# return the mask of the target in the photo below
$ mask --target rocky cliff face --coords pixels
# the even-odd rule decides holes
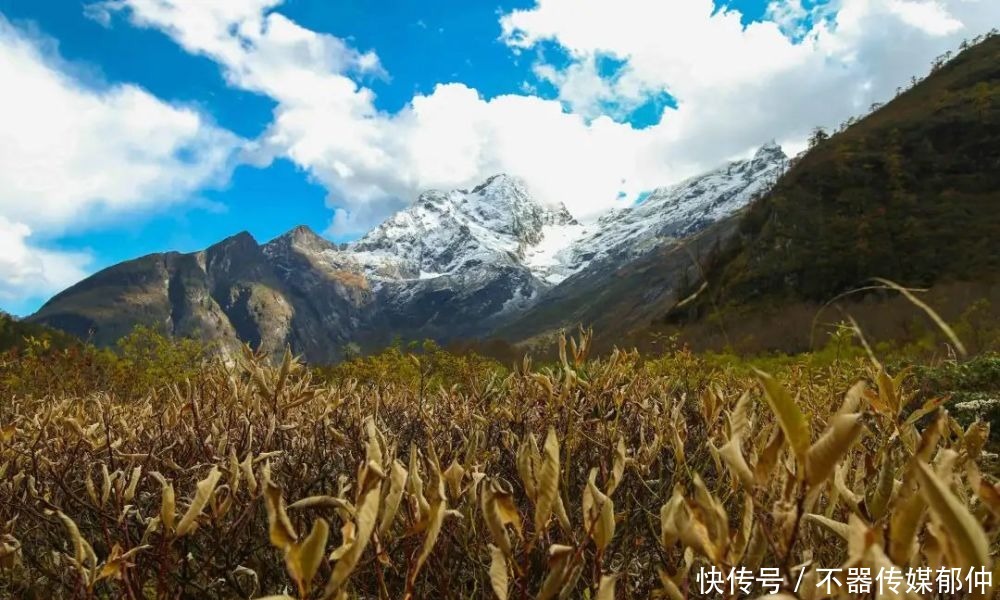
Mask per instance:
[[[564,206],[547,206],[533,199],[523,182],[505,175],[494,176],[472,190],[430,191],[349,246],[337,246],[302,226],[262,245],[244,232],[192,254],[167,253],[147,256],[108,268],[52,298],[32,319],[108,345],[140,322],[161,327],[171,334],[214,340],[230,351],[245,342],[277,355],[287,343],[313,363],[338,359],[349,342],[371,350],[397,337],[447,339],[476,337],[502,333],[519,340],[576,320],[585,321],[609,305],[597,298],[612,288],[627,296],[641,291],[621,284],[621,270],[641,265],[651,269],[664,251],[733,214],[773,183],[784,167],[785,156],[775,144],[767,144],[750,160],[735,162],[672,187],[656,190],[632,209],[614,211],[589,226],[577,222]],[[678,263],[660,287],[672,289],[687,269]],[[630,302],[613,303],[619,311]]]

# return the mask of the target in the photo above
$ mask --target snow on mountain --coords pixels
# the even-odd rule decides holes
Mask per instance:
[[[528,304],[548,287],[554,286],[597,261],[628,261],[667,240],[687,236],[747,205],[754,197],[767,189],[785,168],[786,157],[777,143],[771,142],[761,147],[751,158],[733,162],[672,186],[656,189],[635,207],[612,210],[590,225],[578,223],[563,205],[547,206],[533,199],[522,180],[504,174],[493,176],[472,190],[430,191],[421,194],[412,205],[388,218],[359,240],[342,249],[299,232],[293,236],[298,246],[308,245],[317,265],[327,264],[333,271],[363,273],[378,288],[391,284],[395,294],[409,298],[435,281],[433,287],[469,288],[506,273],[518,272],[516,289],[512,287],[508,307]]]
[[[672,186],[656,189],[640,203],[631,208],[615,210],[604,215],[582,235],[553,257],[562,275],[567,276],[585,269],[594,262],[606,259],[628,260],[640,255],[666,240],[688,236],[742,208],[769,188],[786,168],[787,158],[779,145],[772,141],[764,145],[749,159],[734,161],[714,170],[688,179]]]
[[[547,225],[543,228],[541,240],[526,252],[523,264],[538,277],[549,284],[558,284],[567,277],[569,273],[564,258],[568,249],[572,248],[575,243],[586,235],[588,229],[575,221],[571,223]]]
[[[785,155],[775,143],[764,145],[752,158],[731,163],[673,186],[657,189],[635,207],[611,211],[590,225],[579,224],[563,205],[549,206],[534,199],[521,179],[498,174],[471,190],[427,191],[406,209],[397,212],[354,243],[335,245],[302,226],[262,246],[263,254],[284,285],[317,304],[316,319],[345,339],[356,329],[403,332],[432,337],[479,336],[531,308],[557,288],[571,294],[575,288],[563,282],[577,274],[599,284],[622,266],[664,243],[691,234],[737,211],[770,186],[785,167]]]
[[[539,248],[548,247],[564,232],[579,226],[564,206],[546,207],[532,198],[520,179],[498,174],[472,190],[434,191],[424,192],[411,206],[389,218],[351,246],[350,250],[376,280],[427,279],[481,266],[521,266],[538,254]]]
[[[785,167],[787,158],[777,143],[767,143],[748,159],[731,162],[719,168],[668,187],[656,189],[635,207],[612,210],[590,225],[579,224],[563,206],[548,207],[533,199],[522,181],[507,175],[495,175],[473,190],[429,191],[422,194],[410,207],[392,216],[348,248],[348,252],[374,281],[424,281],[468,271],[495,270],[502,267],[527,270],[544,287],[557,285],[568,277],[587,268],[593,262],[607,259],[626,260],[641,254],[665,240],[687,236],[745,206],[775,181]]]

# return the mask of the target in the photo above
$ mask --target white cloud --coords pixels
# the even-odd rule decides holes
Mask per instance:
[[[767,6],[765,11],[767,20],[772,21],[787,35],[800,38],[808,32],[808,21],[812,13],[802,5],[802,0],[772,0]]]
[[[814,125],[831,126],[866,109],[873,102],[886,100],[913,75],[925,74],[932,58],[1000,21],[1000,4],[991,0],[839,0],[807,11],[798,0],[772,2],[767,11],[769,20],[742,26],[737,12],[716,9],[711,0],[665,2],[658,0],[539,0],[534,7],[505,15],[501,20],[505,41],[522,50],[546,42],[561,45],[575,60],[563,71],[549,70],[547,79],[570,89],[573,106],[590,106],[574,84],[573,71],[605,52],[627,61],[622,74],[613,82],[612,97],[632,98],[659,92],[670,93],[678,102],[677,109],[666,109],[660,123],[651,128],[654,152],[665,160],[657,170],[669,178],[666,162],[683,157],[694,165],[707,166],[772,136],[796,146]],[[606,88],[590,85],[594,102],[601,102],[610,94]]]
[[[0,211],[0,215],[25,224],[42,233],[53,234],[80,227],[82,221],[179,200],[225,174],[228,161],[238,139],[210,124],[195,110],[167,104],[139,88],[128,84],[95,89],[67,75],[46,41],[29,37],[0,16],[0,107]]]
[[[538,0],[532,8],[501,16],[503,39],[516,51],[554,42],[572,59],[565,69],[538,63],[534,75],[558,87],[559,99],[547,100],[528,93],[485,99],[463,83],[441,84],[394,115],[378,111],[363,77],[384,75],[375,54],[354,49],[336,37],[302,28],[279,13],[281,0],[112,0],[101,7],[127,13],[134,24],[161,29],[189,51],[218,61],[231,85],[265,94],[277,101],[274,120],[255,148],[260,161],[279,154],[290,158],[330,189],[330,204],[336,208],[330,231],[340,234],[359,234],[426,188],[469,186],[500,170],[522,176],[544,201],[563,201],[576,215],[587,218],[654,186],[666,184],[749,150],[770,138],[798,147],[814,125],[830,126],[890,97],[897,86],[926,71],[933,57],[1000,21],[1000,4],[992,0],[837,0],[807,11],[798,0],[774,1],[764,21],[744,26],[737,11],[717,9],[711,0]],[[658,124],[640,130],[615,120],[655,95],[672,94],[678,107],[666,109]],[[601,77],[597,57],[606,55],[624,62],[613,78]]]
[[[0,294],[9,299],[19,294],[33,296],[55,290],[84,276],[87,255],[44,250],[42,240],[70,231],[78,232],[96,220],[182,200],[212,181],[225,177],[238,138],[209,124],[196,110],[167,104],[133,85],[91,86],[68,74],[74,68],[60,61],[53,42],[17,29],[0,14],[0,144],[0,261],[0,279],[4,280]]]
[[[28,240],[31,233],[30,228],[22,223],[13,222],[0,214],[0,301],[15,301],[27,298],[41,298],[46,297],[78,281],[86,276],[91,259],[90,254],[79,252],[62,252],[43,249],[31,245]]]
[[[947,35],[963,29],[963,23],[951,15],[945,6],[935,1],[893,0],[888,5],[889,10],[900,17],[905,23],[922,30],[932,35]]]
[[[625,118],[645,100],[646,90],[626,86],[616,85],[618,77],[610,78],[602,75],[598,68],[598,56],[589,55],[561,70],[557,69],[546,63],[536,63],[533,68],[534,73],[538,78],[555,86],[558,91],[558,97],[572,112],[590,119],[605,115],[620,119]]]

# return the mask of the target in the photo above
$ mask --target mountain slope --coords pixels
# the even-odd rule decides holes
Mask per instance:
[[[596,230],[578,240],[563,253],[571,275],[521,315],[498,330],[500,336],[517,341],[578,324],[594,326],[597,341],[647,323],[673,304],[687,283],[701,280],[697,262],[735,234],[736,216],[748,204],[771,187],[785,169],[787,158],[778,145],[772,142],[761,147],[750,159],[737,161],[669,187],[657,189],[636,207],[606,215]]]
[[[591,225],[580,225],[562,205],[546,206],[533,199],[522,180],[504,175],[494,176],[472,190],[429,191],[352,244],[335,245],[302,226],[262,245],[243,232],[199,252],[155,254],[110,267],[54,297],[29,319],[110,345],[138,324],[153,325],[169,334],[216,341],[228,352],[245,342],[277,355],[288,345],[314,363],[337,360],[350,344],[373,350],[397,338],[449,340],[481,338],[501,334],[520,341],[576,320],[615,327],[604,315],[647,319],[651,308],[667,303],[679,285],[691,277],[690,247],[704,252],[732,233],[732,226],[714,227],[766,189],[784,168],[785,155],[772,142],[752,156],[668,188],[657,189],[638,207],[613,212]],[[672,266],[666,270],[657,266],[664,255]],[[697,234],[687,247],[677,241]]]
[[[995,36],[963,52],[908,91],[845,130],[820,142],[796,163],[767,196],[751,207],[740,225],[740,233],[708,265],[709,290],[723,312],[734,315],[769,311],[777,314],[792,303],[825,301],[840,293],[863,285],[871,277],[885,277],[906,285],[925,286],[941,282],[994,279],[1000,271],[1000,254],[995,250],[1000,230],[1000,37]],[[667,322],[678,324],[696,322],[715,310],[707,293],[695,301],[669,312]]]
[[[471,190],[432,191],[422,194],[410,207],[392,216],[346,249],[373,281],[379,312],[373,329],[381,333],[366,341],[368,346],[384,345],[394,337],[446,339],[481,336],[506,318],[532,304],[552,286],[549,266],[531,261],[541,248],[562,243],[566,233],[580,231],[580,226],[563,206],[547,207],[535,201],[520,179],[500,174]]]

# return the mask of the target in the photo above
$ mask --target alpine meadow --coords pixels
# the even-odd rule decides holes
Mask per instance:
[[[1000,14],[990,0],[872,0],[666,3],[544,0],[447,7],[267,0],[108,0],[54,9],[0,0],[0,85],[18,111],[0,101],[0,524],[0,600],[641,600],[996,599],[1000,579],[1000,35],[986,20]],[[736,36],[749,50],[776,53],[767,69],[733,52],[721,65],[675,42],[636,24],[621,38],[616,23],[644,14],[645,7],[712,25],[691,36]],[[858,103],[908,66],[905,56],[953,47],[884,101]],[[42,120],[64,125],[41,161],[42,133],[18,137],[17,124],[60,103]],[[775,130],[771,141],[717,143],[704,114],[729,120],[724,138],[757,135],[754,122]],[[81,171],[48,197],[48,160]],[[843,113],[838,94],[867,109],[833,128],[823,119]],[[605,189],[591,158],[612,170],[617,198],[594,201]],[[748,98],[739,114],[722,111],[695,83],[731,103]],[[766,87],[782,118],[762,115],[755,93]],[[714,79],[753,63],[759,81]]]

